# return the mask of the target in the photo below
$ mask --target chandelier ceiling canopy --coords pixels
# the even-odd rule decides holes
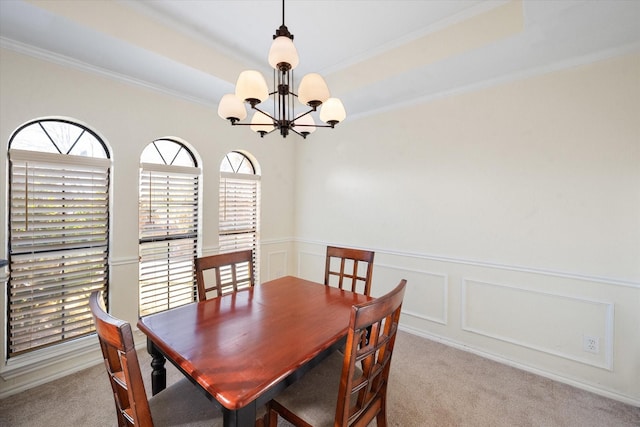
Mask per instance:
[[[299,63],[299,57],[293,42],[294,37],[285,25],[284,0],[282,0],[282,25],[276,30],[268,56],[268,62],[274,68],[273,91],[269,91],[265,77],[257,70],[246,70],[240,73],[236,83],[235,94],[225,94],[219,102],[218,114],[221,118],[229,120],[232,125],[250,126],[251,130],[259,133],[261,137],[276,130],[284,137],[293,132],[305,138],[319,127],[332,127],[345,119],[346,113],[342,102],[337,98],[332,98],[324,79],[317,73],[306,74],[300,82],[297,93],[293,91],[294,84],[293,71]],[[272,96],[273,108],[270,112],[258,106],[270,98]],[[242,122],[247,116],[247,103],[254,112],[250,123]],[[319,110],[319,118],[326,124],[316,124],[312,113]],[[295,107],[298,102],[301,106],[297,112]]]

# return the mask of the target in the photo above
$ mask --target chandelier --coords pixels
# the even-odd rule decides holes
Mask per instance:
[[[317,73],[306,74],[299,84],[297,93],[292,91],[294,83],[293,71],[299,62],[298,54],[293,42],[294,37],[285,25],[284,0],[282,0],[282,25],[276,30],[268,57],[269,64],[274,68],[273,89],[270,93],[265,79],[259,71],[251,70],[242,71],[237,80],[234,94],[226,94],[221,99],[218,108],[218,116],[229,121],[233,125],[250,126],[250,129],[258,133],[261,137],[276,130],[285,138],[291,131],[305,138],[319,127],[333,127],[347,117],[344,107],[339,98],[332,98],[324,79]],[[268,100],[273,95],[273,109],[271,114],[258,105]],[[246,102],[254,112],[250,123],[240,122],[247,117]],[[319,110],[319,118],[326,124],[316,124],[311,113]],[[305,110],[297,114],[294,105],[295,97]]]

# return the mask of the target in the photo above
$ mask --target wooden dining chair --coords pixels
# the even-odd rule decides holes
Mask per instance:
[[[386,394],[391,362],[406,284],[404,278],[390,293],[369,302],[353,306],[350,321],[344,356],[335,351],[323,362],[310,371],[306,375],[267,404],[266,425],[272,427],[277,425],[278,415],[297,427],[352,426],[366,426],[375,418],[378,427],[386,427]],[[372,331],[369,341],[365,342],[366,330],[370,326]]]
[[[230,253],[226,253],[196,258],[195,263],[198,300],[203,301],[207,299],[207,294],[212,291],[215,291],[216,297],[254,286],[255,282],[253,270],[253,251],[250,249]],[[208,270],[214,270],[215,278],[215,283],[211,286],[207,286],[205,280],[205,272]]]
[[[324,282],[325,285],[335,285],[343,290],[345,285],[350,286],[347,290],[360,293],[369,296],[370,294],[373,269],[373,264],[375,252],[371,251],[356,249],[331,246],[327,246],[325,271]],[[361,291],[357,290],[361,284]]]
[[[94,291],[90,296],[89,302],[114,398],[117,418],[119,426],[153,426],[154,422],[159,425],[166,426],[188,425],[193,426],[205,426],[222,425],[222,412],[200,391],[186,377],[147,400],[147,398],[130,324],[113,317],[104,311],[100,291]]]

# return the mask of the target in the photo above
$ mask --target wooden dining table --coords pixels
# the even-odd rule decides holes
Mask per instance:
[[[218,403],[223,412],[224,426],[254,426],[258,409],[339,346],[347,334],[352,306],[373,298],[291,276],[287,276],[257,285],[249,289],[139,318],[137,326],[148,337],[148,349],[152,356],[152,391],[154,395],[166,386],[165,358],[173,364],[203,390],[212,401]]]

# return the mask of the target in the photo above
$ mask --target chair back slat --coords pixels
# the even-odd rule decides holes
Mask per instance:
[[[254,286],[255,282],[253,268],[253,251],[252,249],[228,253],[195,258],[196,279],[198,292],[198,301],[205,301],[209,292],[215,291],[216,297]],[[206,282],[204,273],[208,270],[214,270],[215,283],[209,286]]]
[[[327,246],[326,260],[324,282],[325,285],[335,285],[341,289],[345,289],[363,294],[369,296],[370,294],[373,269],[373,264],[375,252],[366,250],[331,246]]]

